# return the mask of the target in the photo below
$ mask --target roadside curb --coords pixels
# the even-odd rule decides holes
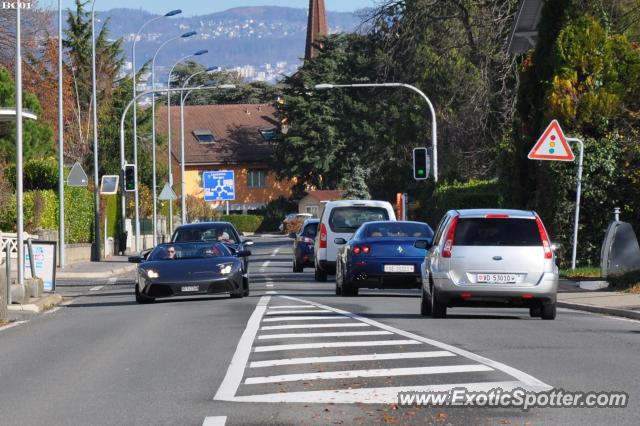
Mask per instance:
[[[63,279],[106,279],[110,278],[115,275],[119,275],[133,271],[136,269],[136,265],[128,265],[126,266],[112,269],[107,271],[93,272],[78,272],[60,271],[56,271],[56,278]]]
[[[59,304],[63,301],[63,297],[59,294],[52,294],[47,296],[46,296],[39,299],[33,303],[21,305],[17,304],[12,304],[7,307],[9,311],[20,311],[25,312],[40,313],[48,310]]]
[[[622,317],[631,319],[640,320],[640,312],[622,309],[604,307],[592,305],[557,301],[557,306],[560,307],[589,312],[596,313],[604,314],[612,316]]]

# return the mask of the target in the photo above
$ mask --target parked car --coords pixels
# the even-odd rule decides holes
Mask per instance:
[[[551,243],[543,222],[534,211],[484,209],[480,210],[450,210],[442,219],[435,233],[433,244],[426,256],[422,268],[422,283],[421,314],[440,318],[446,316],[447,308],[458,306],[529,307],[531,316],[550,320],[556,317],[556,298],[558,282],[558,268],[555,261],[554,247]]]
[[[298,229],[291,230],[289,229],[293,223],[297,221],[302,222],[307,219],[313,216],[309,213],[290,213],[285,216],[282,222],[279,226],[279,231],[286,233],[289,231],[294,232],[298,232]]]
[[[244,251],[254,244],[252,240],[248,239],[242,239],[234,225],[229,222],[223,222],[204,222],[180,225],[175,229],[171,239],[172,242],[188,242],[211,241],[217,241],[223,243],[234,252]],[[248,271],[249,257],[243,257],[243,274],[246,281],[247,289],[249,280]]]
[[[396,221],[366,222],[360,227],[348,242],[343,238],[336,238],[335,243],[340,246],[337,253],[336,276],[336,295],[351,296],[357,296],[360,288],[421,288],[421,279],[420,266],[425,257],[426,247],[431,244],[433,237],[433,231],[426,223],[409,221]],[[419,248],[414,245],[418,241],[422,241],[424,247]]]
[[[318,235],[314,247],[315,280],[322,282],[327,280],[327,275],[335,275],[336,267],[337,245],[334,240],[337,238],[350,239],[357,229],[365,222],[378,221],[396,220],[395,213],[390,203],[385,201],[367,200],[340,200],[327,202],[321,215]]]
[[[135,298],[138,303],[151,303],[157,298],[177,296],[205,295],[229,292],[232,298],[240,298],[248,294],[249,290],[243,278],[242,263],[241,258],[251,255],[250,251],[237,251],[233,253],[226,245],[215,241],[209,242],[181,243],[166,243],[158,245],[146,257],[140,256],[132,256],[128,258],[130,262],[139,264],[137,268],[135,288]]]
[[[314,245],[318,227],[319,219],[307,219],[304,222],[299,232],[291,234],[290,235],[293,239],[293,272],[298,273],[302,273],[305,266],[313,266],[314,252]]]

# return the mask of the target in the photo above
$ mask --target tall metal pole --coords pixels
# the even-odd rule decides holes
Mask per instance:
[[[99,178],[98,159],[99,154],[98,149],[97,95],[96,80],[96,53],[95,30],[95,0],[92,1],[91,21],[92,47],[92,80],[93,124],[93,143],[94,175],[94,206],[95,210],[94,217],[94,244],[93,261],[99,261],[101,257],[100,252],[100,222],[99,218],[100,210]]]
[[[414,86],[403,83],[374,83],[352,84],[329,84],[323,83],[315,86],[315,90],[320,90],[338,88],[372,87],[402,87],[407,88],[417,93],[426,101],[430,111],[432,123],[432,145],[433,167],[432,166],[434,181],[438,182],[438,166],[437,143],[437,124],[435,110],[430,100],[421,90]]]
[[[16,92],[15,96],[16,108],[16,160],[17,214],[17,261],[18,272],[17,274],[19,286],[24,284],[24,242],[23,237],[24,226],[23,217],[24,213],[23,204],[23,141],[22,118],[22,70],[21,47],[21,19],[20,4],[16,10],[16,57],[15,80]],[[8,286],[11,286],[9,281]]]
[[[582,140],[575,138],[567,138],[567,141],[574,142],[578,144],[580,150],[577,177],[576,204],[574,222],[573,242],[572,261],[572,269],[576,268],[577,249],[578,241],[579,220],[581,196],[581,185],[583,169],[583,165],[584,145]]]
[[[138,176],[138,160],[137,113],[137,105],[134,105],[133,114],[133,136],[134,140],[133,153],[135,168],[135,175],[134,179],[135,183],[134,199],[135,215],[135,250],[140,252],[140,220],[139,199]],[[179,9],[168,12],[164,16],[159,16],[149,20],[140,27],[134,39],[132,47],[132,71],[133,93],[133,98],[136,98],[137,85],[136,50],[136,44],[142,30],[149,24],[165,17],[174,16],[183,12]],[[123,231],[125,226],[125,195],[123,190],[121,203],[123,212],[122,215]],[[124,157],[124,148],[122,145],[121,150],[121,165],[123,169],[125,164]]]
[[[64,145],[63,94],[63,81],[62,40],[62,15],[61,0],[58,0],[58,153],[59,191],[59,233],[58,237],[59,261],[60,268],[64,268],[65,264],[65,220],[64,179]]]

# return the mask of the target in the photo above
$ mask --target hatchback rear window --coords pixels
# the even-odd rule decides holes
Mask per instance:
[[[306,225],[302,233],[303,236],[311,238],[315,238],[315,237],[317,233],[318,223],[312,223]]]
[[[377,207],[355,206],[349,207],[337,207],[332,210],[329,219],[329,224],[331,231],[339,233],[354,233],[363,223],[373,221],[381,221],[389,219],[388,213],[386,209]]]
[[[511,219],[461,218],[456,228],[454,241],[454,245],[467,246],[538,246],[542,244],[536,221],[532,219]]]

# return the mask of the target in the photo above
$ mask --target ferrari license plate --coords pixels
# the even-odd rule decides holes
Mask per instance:
[[[195,285],[196,286],[182,286],[181,289],[182,292],[195,292],[199,291],[199,286]]]
[[[477,282],[480,283],[496,284],[515,283],[517,279],[517,274],[477,274]]]
[[[397,273],[413,273],[414,271],[414,266],[412,265],[384,265],[384,272]]]

